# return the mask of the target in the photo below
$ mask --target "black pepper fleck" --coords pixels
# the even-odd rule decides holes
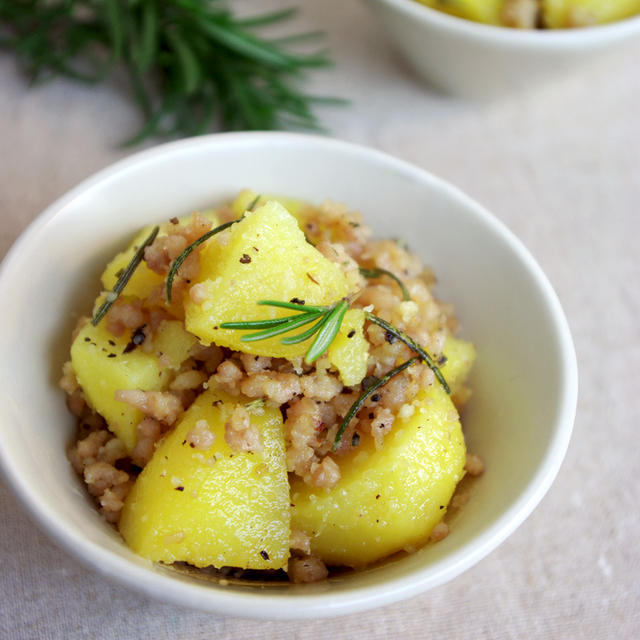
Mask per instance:
[[[296,297],[294,297],[290,299],[290,303],[295,304],[305,305],[305,301],[304,299],[300,299]]]
[[[243,254],[239,261],[239,262],[243,264],[247,264],[251,262],[251,258],[247,253]]]
[[[348,338],[350,338],[354,337],[356,333],[355,329],[352,329],[347,335]]]
[[[265,560],[269,560],[269,556],[267,552],[265,550],[261,550],[260,553],[261,557]]]
[[[374,497],[377,499],[379,499],[381,496],[381,494],[378,494]]]
[[[180,491],[184,491],[184,487],[183,486],[179,486],[174,488],[176,489],[174,490]]]
[[[109,353],[107,357],[110,358],[115,358],[116,356],[116,354],[114,353]]]
[[[86,342],[90,342],[91,340],[91,338],[87,336],[87,337],[84,338],[85,343]]]
[[[385,339],[389,344],[393,344],[396,340],[396,336],[389,331],[385,331]]]
[[[374,418],[374,414],[375,413],[371,412],[368,415],[369,420]]]
[[[179,219],[175,216],[171,218],[170,221],[171,224],[175,225],[179,224]]]
[[[437,363],[437,364],[441,366],[445,364],[447,361],[447,357],[443,354],[438,358]]]
[[[360,436],[358,432],[354,432],[354,433],[352,437],[352,446],[355,447],[359,445],[360,440]]]
[[[114,341],[111,339],[108,340],[109,345],[114,346],[116,345],[115,341]]]
[[[380,396],[378,393],[374,393],[371,397],[372,402],[377,402],[380,400]]]
[[[440,510],[444,509],[444,505],[440,505],[439,508]]]
[[[135,348],[143,343],[146,337],[144,330],[147,324],[143,324],[134,330],[130,341],[123,350],[123,354],[126,354],[134,350]]]

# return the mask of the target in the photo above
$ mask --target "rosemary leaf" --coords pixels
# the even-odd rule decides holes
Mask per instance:
[[[304,313],[293,316],[289,316],[286,322],[272,328],[269,328],[259,332],[242,336],[241,340],[244,342],[257,341],[277,336],[283,334],[310,323],[317,319],[320,314],[318,313]]]
[[[310,311],[320,313],[330,310],[332,307],[308,305],[301,303],[271,300],[262,300],[256,304],[291,309],[298,311]]]
[[[195,248],[210,238],[234,224],[237,220],[232,220],[216,227],[203,235],[185,248],[176,258],[171,265],[166,280],[166,291],[167,303],[171,303],[171,298],[173,282],[179,268],[182,264]]]
[[[451,390],[442,373],[433,359],[422,347],[406,334],[399,330],[389,323],[375,315],[365,311],[365,316],[367,319],[388,331],[400,340],[412,350],[419,354],[421,358],[434,373],[436,377],[447,393],[450,394]]]
[[[281,343],[286,345],[297,344],[305,341],[314,335],[318,331],[319,331],[324,324],[328,320],[328,316],[326,313],[321,315],[321,319],[314,325],[310,328],[299,334],[293,336],[285,337],[281,339]]]
[[[375,391],[387,383],[394,376],[411,366],[415,363],[420,360],[420,356],[416,356],[398,366],[379,379],[365,390],[352,405],[343,419],[336,434],[333,446],[333,451],[336,451],[340,443],[342,437],[349,424],[366,401]]]
[[[146,247],[153,243],[159,231],[159,227],[155,226],[150,234],[137,250],[128,265],[123,271],[116,282],[111,292],[108,293],[105,299],[93,317],[91,322],[95,327],[102,319],[121,294],[127,284],[144,257],[144,251]]]
[[[410,301],[411,299],[408,290],[400,278],[388,270],[378,267],[371,269],[360,267],[359,270],[361,275],[369,279],[377,279],[384,275],[385,275],[393,279],[399,286],[402,292],[404,301]]]
[[[348,302],[342,299],[327,316],[325,321],[319,329],[316,337],[305,357],[305,362],[310,365],[321,356],[328,348],[338,333],[348,307]]]
[[[261,329],[280,325],[288,322],[289,317],[282,317],[280,318],[250,321],[226,322],[220,324],[220,328],[225,329],[242,330]]]

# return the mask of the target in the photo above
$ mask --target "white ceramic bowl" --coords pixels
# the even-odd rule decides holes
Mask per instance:
[[[282,619],[339,615],[397,601],[443,583],[470,567],[502,542],[530,513],[550,486],[563,459],[573,425],[577,391],[576,361],[571,338],[561,307],[547,279],[523,245],[487,211],[449,184],[415,167],[372,150],[320,137],[272,133],[242,133],[201,137],[157,147],[120,162],[83,182],[40,215],[13,246],[0,268],[2,358],[0,376],[4,400],[0,405],[0,457],[5,473],[25,507],[54,539],[87,565],[137,591],[186,606],[234,616]],[[379,236],[405,237],[437,271],[439,296],[455,303],[465,334],[477,344],[478,360],[471,380],[475,393],[463,419],[470,449],[486,460],[487,472],[475,485],[474,494],[445,540],[384,566],[320,584],[276,587],[224,586],[153,565],[129,551],[115,530],[101,519],[67,461],[65,450],[76,428],[56,383],[68,352],[70,332],[78,314],[87,312],[96,293],[99,274],[106,261],[142,225],[223,201],[247,186],[265,192],[286,194],[318,202],[330,197],[364,212]]]
[[[482,24],[455,17],[430,8],[413,0],[368,0],[390,38],[416,71],[431,85],[446,92],[463,97],[485,99],[532,86],[544,80],[559,76],[579,64],[583,64],[640,36],[640,15],[604,25],[583,28],[550,30],[520,30]]]

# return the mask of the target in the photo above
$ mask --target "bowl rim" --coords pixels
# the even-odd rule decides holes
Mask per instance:
[[[568,50],[579,50],[589,45],[597,45],[629,37],[640,32],[640,14],[607,23],[575,28],[547,29],[517,29],[504,26],[481,23],[451,15],[425,5],[416,0],[368,0],[369,2],[388,6],[408,18],[436,26],[457,36],[479,41],[491,41],[495,43],[521,49],[532,49],[536,51],[544,51],[549,49]]]
[[[131,169],[160,162],[170,156],[178,156],[203,148],[253,147],[273,143],[314,148],[321,147],[332,152],[358,157],[367,163],[376,163],[392,171],[403,173],[431,186],[468,209],[517,253],[544,295],[560,348],[557,361],[561,364],[559,398],[553,435],[544,454],[542,463],[520,496],[485,532],[445,558],[381,584],[360,586],[339,598],[331,593],[295,593],[285,596],[258,590],[243,593],[222,589],[211,589],[207,583],[185,582],[149,571],[145,563],[136,564],[67,529],[57,518],[53,508],[32,492],[27,482],[13,465],[3,444],[5,426],[0,426],[0,468],[8,482],[30,515],[50,537],[87,567],[110,579],[159,600],[187,607],[235,617],[286,620],[327,617],[362,611],[411,597],[454,578],[490,553],[524,521],[547,492],[557,474],[569,444],[576,411],[578,376],[576,356],[568,324],[556,294],[541,268],[519,239],[499,220],[455,186],[410,163],[369,147],[315,135],[274,132],[241,132],[208,135],[162,144],[119,160],[85,179],[50,205],[28,225],[11,247],[0,265],[0,296],[6,279],[21,252],[38,234],[45,233],[48,224],[79,196],[125,174]]]

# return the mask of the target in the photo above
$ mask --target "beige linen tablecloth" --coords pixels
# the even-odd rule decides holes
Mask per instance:
[[[23,511],[6,485],[0,482],[0,636],[3,640],[53,638],[215,638],[220,639],[313,638],[516,638],[640,638],[640,464],[640,255],[640,41],[558,82],[488,104],[471,104],[437,95],[422,85],[393,51],[364,5],[327,0],[304,4],[304,21],[326,30],[338,66],[315,75],[313,89],[352,98],[352,106],[322,111],[332,136],[374,147],[412,162],[453,182],[494,212],[532,251],[556,288],[571,325],[579,361],[581,386],[575,431],[566,460],[553,487],[531,517],[495,552],[454,581],[404,603],[335,620],[294,623],[226,619],[151,601],[86,570],[44,536]],[[7,54],[0,56],[0,258],[23,229],[48,204],[86,176],[127,154],[116,145],[139,124],[137,113],[116,85],[89,89],[62,82],[29,90]]]

